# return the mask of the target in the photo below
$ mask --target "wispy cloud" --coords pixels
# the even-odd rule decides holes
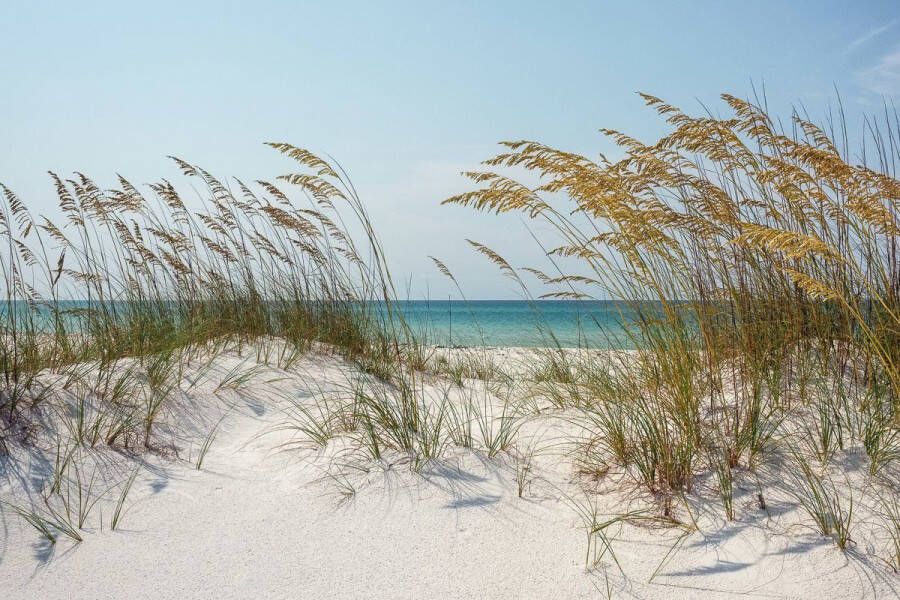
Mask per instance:
[[[847,47],[848,52],[852,51],[869,41],[888,31],[896,25],[898,21],[896,18],[884,24],[876,27],[875,27],[853,40]]]
[[[897,47],[881,57],[876,64],[859,72],[857,76],[862,87],[871,92],[882,95],[900,95],[900,47]]]

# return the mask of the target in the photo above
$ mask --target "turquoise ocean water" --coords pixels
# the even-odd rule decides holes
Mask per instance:
[[[633,314],[627,305],[611,301],[558,301],[548,300],[535,302],[486,300],[468,301],[398,301],[396,305],[415,334],[426,343],[435,345],[547,347],[559,345],[564,347],[627,348],[631,345],[622,325],[629,322]],[[83,301],[61,301],[60,306],[74,322],[79,312],[88,308],[89,304]],[[47,327],[53,327],[49,310],[38,308],[38,320],[44,319]],[[3,302],[0,311],[10,309]]]
[[[479,300],[475,301],[401,301],[399,307],[414,332],[424,337],[428,343],[438,345],[485,346],[512,346],[535,347],[560,345],[566,347],[587,346],[597,348],[623,348],[631,346],[622,324],[628,322],[632,313],[624,304],[608,301],[540,301],[536,302]]]

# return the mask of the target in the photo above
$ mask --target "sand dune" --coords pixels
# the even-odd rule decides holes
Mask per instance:
[[[474,448],[449,447],[415,474],[406,455],[390,451],[377,461],[362,456],[350,438],[339,437],[318,449],[293,428],[299,406],[313,407],[325,397],[346,393],[358,372],[342,359],[323,353],[310,353],[288,371],[257,364],[253,353],[219,355],[206,370],[187,373],[186,381],[198,382],[167,410],[154,451],[135,454],[104,449],[87,453],[81,476],[96,473],[95,493],[111,489],[88,513],[80,544],[63,536],[52,546],[10,508],[36,502],[54,461],[54,439],[38,440],[43,453],[14,446],[2,463],[3,535],[0,550],[0,577],[6,598],[586,598],[607,597],[662,598],[756,598],[896,598],[900,579],[876,556],[889,542],[870,518],[872,509],[863,494],[865,465],[854,468],[858,448],[842,453],[856,490],[854,546],[846,553],[810,528],[776,468],[762,473],[760,484],[747,472],[736,481],[736,521],[724,522],[711,481],[700,481],[676,516],[686,526],[678,527],[640,518],[658,512],[624,474],[612,471],[598,481],[578,474],[571,451],[580,431],[570,411],[546,409],[523,418],[516,448],[490,457],[476,437]],[[494,420],[502,413],[504,401],[479,381],[467,380],[461,388],[438,376],[422,383],[426,397],[450,397],[455,403],[476,402]],[[598,521],[633,510],[638,516],[603,530],[614,548],[594,565],[585,565],[589,549],[585,518],[594,506]],[[121,483],[136,465],[140,467],[116,531],[109,529]],[[515,370],[528,353],[492,349],[490,358]],[[232,389],[216,389],[222,379],[240,368],[253,376]],[[517,482],[526,448],[535,452],[521,498]],[[213,426],[216,432],[200,469],[196,468],[200,448]],[[48,412],[44,418],[61,424],[66,418]],[[758,491],[765,493],[766,510],[759,508]]]

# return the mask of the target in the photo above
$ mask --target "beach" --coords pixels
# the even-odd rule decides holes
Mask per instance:
[[[441,398],[478,405],[489,430],[506,414],[521,416],[513,444],[493,452],[490,433],[474,432],[471,448],[451,444],[416,472],[407,453],[387,450],[378,461],[366,457],[348,436],[337,435],[319,448],[298,430],[298,407],[310,407],[351,390],[360,370],[328,350],[312,350],[286,370],[259,360],[257,348],[219,353],[208,365],[185,370],[178,401],[169,404],[149,452],[98,449],[80,468],[83,482],[96,473],[95,495],[110,485],[116,488],[88,511],[80,544],[62,536],[52,545],[7,506],[38,496],[38,483],[50,476],[59,439],[44,436],[2,458],[3,540],[0,571],[6,598],[129,597],[403,598],[680,597],[815,597],[884,598],[898,595],[898,579],[877,556],[890,542],[874,523],[872,498],[865,498],[865,470],[859,448],[848,448],[837,458],[847,470],[857,499],[853,549],[843,552],[809,526],[776,467],[736,475],[736,519],[723,519],[711,478],[701,477],[670,523],[660,519],[653,499],[614,466],[601,476],[578,472],[577,441],[585,437],[575,410],[555,408],[525,376],[530,366],[543,359],[535,351],[519,349],[433,349],[433,357],[478,356],[509,372],[518,396],[529,400],[514,407],[489,382],[465,378],[461,387],[439,374],[421,373],[422,393],[429,403]],[[138,468],[116,530],[109,529],[121,481]],[[590,529],[623,514],[631,515],[603,528],[600,542]],[[252,375],[223,390],[222,381],[238,372]],[[211,427],[216,432],[198,470],[197,463]],[[64,415],[45,415],[57,423],[50,431],[63,429]]]
[[[821,127],[792,113],[790,136],[765,104],[722,93],[723,117],[705,107],[693,115],[644,92],[639,96],[663,129],[649,145],[615,129],[601,130],[619,157],[594,159],[536,141],[508,141],[467,176],[469,189],[443,197],[448,223],[465,211],[518,220],[519,239],[500,220],[476,225],[445,258],[396,234],[422,234],[423,220],[394,206],[385,217],[394,229],[376,230],[371,202],[336,158],[285,142],[266,142],[285,170],[270,179],[219,178],[198,164],[170,156],[180,178],[143,185],[119,176],[111,189],[81,173],[50,177],[56,204],[51,215],[0,184],[0,587],[4,598],[834,598],[891,598],[900,595],[900,187],[895,175],[900,126],[863,122],[861,154],[849,151],[842,115]],[[397,269],[396,254],[419,256],[440,279],[433,302],[425,270]],[[476,260],[494,269],[488,278],[471,269]],[[537,254],[521,253],[523,232]]]

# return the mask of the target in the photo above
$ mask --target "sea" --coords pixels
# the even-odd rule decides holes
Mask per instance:
[[[524,301],[517,300],[401,300],[393,303],[418,340],[430,345],[447,346],[486,346],[624,348],[634,347],[627,331],[629,324],[633,322],[634,310],[629,304],[612,301],[556,300]],[[69,318],[75,319],[78,312],[90,306],[86,301],[60,301],[60,307],[69,313]],[[52,324],[50,310],[39,307],[37,316],[50,329]],[[0,303],[0,313],[9,309],[7,303]]]
[[[399,301],[398,306],[406,321],[415,334],[429,344],[448,346],[485,346],[631,348],[633,343],[626,331],[634,315],[633,309],[623,303],[614,301],[550,300],[533,301],[499,300],[445,300],[441,301]]]

